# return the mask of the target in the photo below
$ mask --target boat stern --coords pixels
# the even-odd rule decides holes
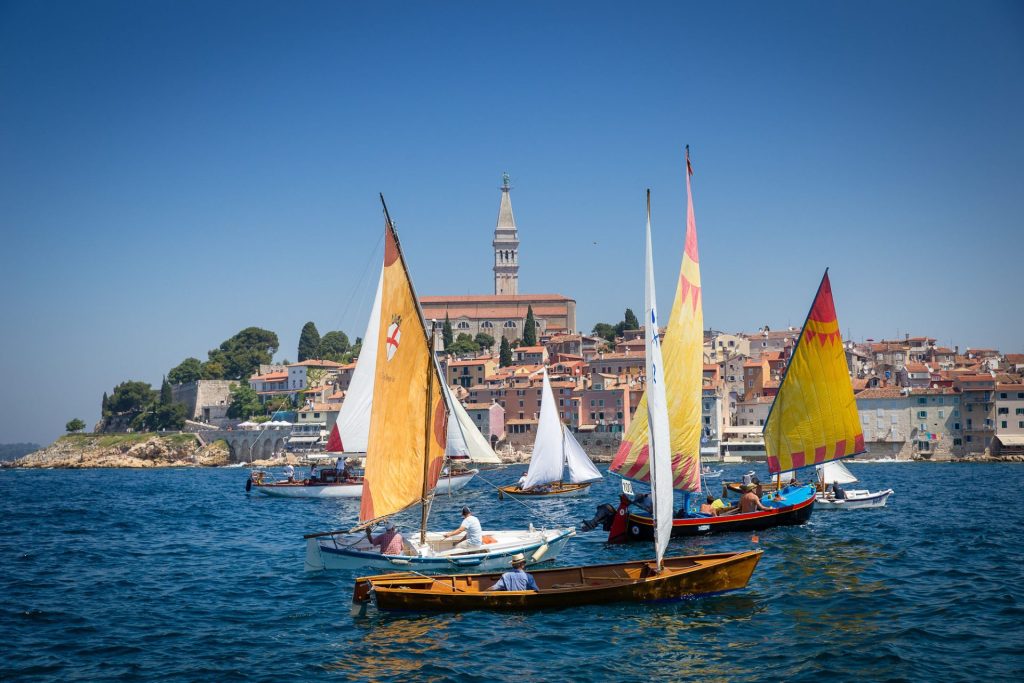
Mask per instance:
[[[365,616],[368,606],[372,603],[374,591],[372,582],[367,579],[364,578],[356,580],[354,584],[351,611],[353,616]]]

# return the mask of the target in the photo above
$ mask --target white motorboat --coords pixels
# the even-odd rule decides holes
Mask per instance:
[[[834,490],[838,485],[855,483],[859,481],[840,461],[836,460],[818,466],[819,488],[815,501],[815,508],[826,510],[843,510],[880,508],[886,506],[887,498],[895,492],[891,489],[875,492],[859,489],[839,489],[843,492],[838,498]]]

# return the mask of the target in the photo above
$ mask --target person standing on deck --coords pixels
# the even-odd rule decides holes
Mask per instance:
[[[462,507],[463,522],[458,529],[444,533],[444,538],[449,538],[465,532],[465,539],[457,544],[457,548],[480,548],[482,545],[482,528],[478,519],[472,515],[469,507]]]
[[[532,590],[539,593],[539,588],[533,576],[523,570],[526,564],[524,554],[518,553],[511,559],[512,570],[503,574],[497,583],[485,590],[490,591],[521,591]]]

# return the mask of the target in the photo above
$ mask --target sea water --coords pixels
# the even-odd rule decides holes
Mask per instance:
[[[304,573],[302,534],[350,527],[358,515],[358,501],[281,500],[244,491],[245,469],[93,470],[0,470],[0,680],[362,680],[741,681],[1011,680],[1024,674],[1023,465],[911,464],[853,466],[865,489],[896,489],[884,510],[815,512],[808,525],[745,533],[672,541],[670,555],[763,548],[764,554],[747,589],[721,596],[657,605],[624,604],[574,608],[538,613],[370,614],[360,619],[349,614],[353,579],[362,572]],[[586,497],[531,504],[499,499],[493,486],[515,482],[523,466],[483,473],[463,491],[434,501],[431,529],[455,529],[462,505],[469,505],[487,529],[572,525],[592,516],[597,503],[616,501],[619,480],[609,476]],[[601,563],[652,556],[649,544],[605,547],[605,532],[580,533],[557,559],[558,564]],[[411,511],[398,518],[403,532],[414,534],[420,513]],[[737,478],[743,470],[726,467],[725,478]]]

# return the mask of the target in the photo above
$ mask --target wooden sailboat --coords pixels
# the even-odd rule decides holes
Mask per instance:
[[[840,486],[859,482],[855,475],[839,460],[834,460],[821,465],[816,466],[818,481],[818,491],[815,504],[816,509],[837,510],[873,509],[884,507],[888,499],[894,492],[892,488],[874,492],[864,489],[842,489]],[[835,492],[838,487],[840,492]]]
[[[592,482],[600,480],[602,476],[571,433],[562,422],[559,416],[546,368],[543,370],[541,407],[536,438],[528,470],[522,483],[499,487],[499,498],[506,496],[527,499],[544,499],[582,496],[588,493]]]
[[[361,608],[373,600],[379,609],[392,610],[458,611],[475,609],[528,610],[623,601],[641,602],[673,600],[725,592],[745,587],[761,555],[761,550],[670,558],[664,557],[671,530],[673,501],[670,427],[664,390],[664,369],[660,350],[650,235],[650,204],[648,195],[646,274],[646,310],[648,394],[647,411],[650,480],[654,501],[655,532],[654,536],[655,560],[536,571],[534,575],[539,591],[488,591],[499,578],[498,574],[461,576],[447,575],[427,577],[410,573],[363,577],[356,580],[353,595],[354,607]]]
[[[442,380],[434,359],[432,340],[428,337],[398,239],[385,207],[385,241],[384,270],[373,395],[358,526],[352,531],[307,534],[306,569],[311,570],[370,566],[384,568],[415,566],[419,571],[438,571],[471,568],[488,569],[506,565],[512,554],[526,553],[533,562],[553,559],[574,533],[574,528],[491,532],[485,532],[482,546],[463,548],[439,533],[429,533],[426,527],[431,501],[445,458],[448,419]],[[421,510],[418,539],[406,539],[401,553],[382,555],[360,532],[418,503]]]

